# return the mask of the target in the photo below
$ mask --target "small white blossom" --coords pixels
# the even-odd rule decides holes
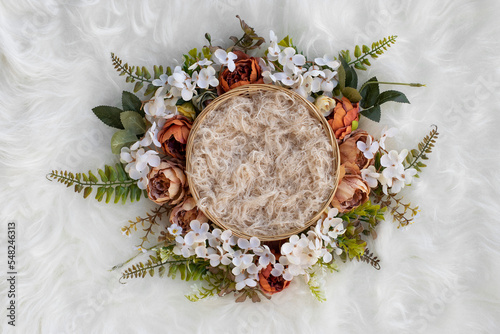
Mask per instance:
[[[297,67],[299,66],[303,66],[305,64],[306,60],[304,56],[296,53],[295,49],[291,47],[287,47],[280,53],[278,59],[279,63],[283,66],[284,70],[286,68],[290,70],[295,74],[299,73],[301,69]]]
[[[235,70],[235,65],[234,60],[238,59],[237,58],[237,55],[232,52],[226,53],[226,51],[222,49],[217,49],[214,53],[215,59],[219,64],[227,66],[227,67],[231,73]]]
[[[153,80],[152,84],[155,86],[157,86],[161,87],[166,85],[168,81],[168,75],[164,74],[161,74],[159,78],[160,79],[157,79]]]
[[[357,145],[357,147],[363,154],[367,159],[372,159],[374,158],[374,154],[378,151],[379,147],[379,143],[377,141],[373,142],[372,141],[372,137],[368,135],[367,138],[366,143],[362,141],[358,141],[356,145]]]
[[[173,236],[178,236],[182,234],[182,227],[176,224],[169,225],[171,226],[167,228],[168,232]]]
[[[191,246],[186,243],[184,238],[181,236],[177,236],[175,240],[176,244],[173,249],[174,254],[179,255],[181,255],[186,258],[187,258],[196,254],[195,253]]]
[[[161,127],[162,127],[165,122],[164,120],[160,123],[164,123],[159,126],[158,127],[156,122],[153,122],[150,128],[148,129],[143,138],[140,142],[141,147],[147,147],[153,144],[157,147],[161,147],[161,143],[158,141],[157,137]]]
[[[219,82],[217,78],[215,76],[216,72],[214,68],[210,65],[209,67],[201,69],[197,79],[196,82],[198,86],[199,87],[205,89],[209,88],[209,86],[215,87],[218,86]]]
[[[273,265],[273,270],[272,268],[271,275],[272,275],[276,277],[282,276],[284,272],[284,268],[283,264],[279,263],[277,263]]]
[[[210,260],[210,264],[213,268],[214,267],[218,266],[219,264],[228,265],[232,262],[230,253],[226,253],[221,247],[217,247],[218,252],[208,255],[208,259]]]
[[[391,128],[387,130],[387,127],[385,127],[382,132],[381,138],[379,139],[379,143],[381,148],[385,149],[385,141],[388,137],[389,138],[393,137],[397,135],[399,131],[397,128]]]
[[[314,62],[318,65],[323,66],[327,66],[331,68],[333,70],[337,70],[340,66],[340,62],[336,60],[333,57],[326,55],[325,54],[323,58],[315,58]]]
[[[381,165],[386,168],[382,172],[383,176],[387,179],[391,179],[397,177],[403,173],[404,169],[403,162],[409,152],[405,149],[398,154],[396,150],[392,150],[387,154],[383,155],[380,160]]]
[[[274,264],[276,261],[274,254],[272,253],[267,245],[265,245],[260,247],[253,250],[255,255],[258,256],[258,261],[260,266],[263,268],[267,267],[270,263]]]
[[[205,58],[205,59],[200,60],[196,62],[187,69],[192,70],[193,70],[197,68],[198,66],[202,67],[204,66],[208,66],[212,64],[213,62]]]
[[[235,278],[236,286],[236,290],[240,290],[244,288],[246,286],[250,287],[254,287],[257,286],[258,274],[241,273],[242,274],[238,274]]]
[[[244,249],[242,250],[252,249],[256,248],[260,246],[260,240],[256,237],[251,237],[250,241],[246,239],[242,238],[239,238],[237,243],[239,248]]]
[[[361,170],[361,175],[363,180],[372,188],[376,188],[378,183],[378,179],[380,176],[380,174],[376,172],[376,170],[374,166],[369,166],[368,168],[364,169]]]
[[[188,245],[192,245],[195,243],[203,242],[208,238],[208,234],[207,233],[209,229],[209,225],[206,223],[200,224],[199,220],[194,220],[190,222],[191,231],[187,233],[184,240]]]
[[[277,41],[277,37],[273,31],[271,29],[270,34],[270,45],[268,48],[268,53],[267,57],[270,61],[274,61],[278,60],[281,50],[279,46]]]
[[[237,239],[234,235],[233,237],[231,230],[225,230],[221,235],[220,237],[222,241],[223,249],[228,252],[234,252],[234,250],[232,248],[232,246],[236,245]]]
[[[191,100],[193,95],[196,88],[196,83],[192,81],[192,79],[187,73],[182,70],[180,66],[176,66],[172,75],[168,78],[168,82],[172,87],[172,93],[177,96],[181,96],[183,100],[187,101]]]

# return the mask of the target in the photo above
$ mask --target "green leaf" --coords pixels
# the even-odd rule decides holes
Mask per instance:
[[[143,85],[144,85],[143,82],[138,82],[140,81],[136,82],[135,86],[134,87],[134,91],[133,89],[134,93],[135,93],[142,89]]]
[[[343,66],[341,66],[338,68],[339,86],[340,90],[343,90],[345,87],[346,78],[346,74],[345,70]]]
[[[293,47],[292,39],[287,35],[286,37],[281,40],[278,44],[280,46],[282,46],[286,48],[287,47]]]
[[[341,56],[339,56],[343,69],[344,67],[345,75],[345,87],[357,88],[357,80],[358,82],[357,74],[353,67],[350,67],[345,59]]]
[[[386,102],[390,101],[402,103],[410,103],[404,94],[401,92],[393,90],[388,90],[390,91],[385,91],[380,94],[377,100],[377,104],[380,105]]]
[[[98,169],[98,173],[103,183],[104,182],[108,182],[108,179],[105,173],[102,169]]]
[[[157,86],[151,85],[153,84],[148,84],[148,85],[145,92],[144,93],[145,97],[146,96],[153,94],[159,87]],[[142,111],[141,115],[145,116],[144,115],[144,112]]]
[[[124,128],[120,120],[120,115],[123,111],[118,108],[110,106],[99,106],[92,109],[93,113],[104,123],[109,126],[120,129],[124,129]]]
[[[96,194],[95,199],[96,199],[100,202],[101,202],[106,191],[106,188],[104,187],[99,187]]]
[[[89,186],[85,188],[84,191],[84,198],[86,198],[90,195],[92,191],[92,187]]]
[[[361,112],[362,115],[376,122],[379,122],[381,117],[381,110],[379,105],[376,105],[368,109],[366,109],[362,111]]]
[[[115,169],[108,165],[105,165],[105,171],[106,175],[111,183],[117,180],[117,173]]]
[[[380,93],[379,92],[379,84],[377,83],[369,83],[371,84],[362,85],[364,86],[360,93],[362,97],[362,98],[360,106],[364,109],[374,106]],[[366,82],[374,82],[372,81],[378,82],[378,81],[376,77],[372,77]]]
[[[113,136],[111,140],[111,149],[113,154],[120,154],[121,152],[121,148],[134,143],[138,140],[137,139],[136,135],[132,132],[128,130],[118,130]]]
[[[113,191],[114,193],[114,188],[112,187],[108,187],[106,190],[106,198],[105,202],[108,203],[109,203],[112,197]]]
[[[124,169],[122,164],[120,163],[116,163],[115,168],[116,168],[118,180],[123,182],[124,181],[128,179],[128,176]]]
[[[355,103],[359,102],[361,99],[362,98],[360,94],[355,88],[349,87],[345,87],[342,91],[343,96],[347,98],[350,102]]]
[[[123,109],[124,111],[128,111],[130,110],[138,112],[141,116],[145,115],[143,110],[141,110],[142,103],[140,99],[134,94],[123,90],[122,95],[122,103]]]
[[[357,59],[358,58],[361,56],[361,49],[358,44],[357,46],[356,44],[355,48],[354,55]]]
[[[138,113],[134,111],[123,111],[120,116],[121,122],[125,128],[125,130],[129,131],[134,134],[139,135],[146,133],[147,127],[142,116]]]

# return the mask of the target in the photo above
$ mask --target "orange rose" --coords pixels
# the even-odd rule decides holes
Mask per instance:
[[[158,167],[153,167],[147,176],[148,180],[147,188],[148,196],[151,200],[158,204],[170,203],[174,205],[183,201],[188,191],[188,185],[183,166],[171,160],[162,160]]]
[[[342,100],[335,98],[336,104],[332,113],[327,117],[328,121],[334,132],[335,136],[338,140],[341,140],[352,131],[352,121],[359,121],[359,103],[352,104],[347,98],[343,97]]]
[[[344,141],[339,145],[341,164],[344,164],[349,162],[357,165],[360,169],[364,169],[374,163],[374,159],[367,159],[364,155],[362,151],[357,148],[357,142],[360,141],[366,143],[367,139],[370,135],[365,131],[361,130],[356,130],[344,137]]]
[[[220,73],[219,78],[220,83],[217,89],[219,95],[237,87],[250,84],[259,84],[264,83],[262,75],[262,69],[258,63],[258,59],[251,57],[240,51],[234,51],[238,58],[235,61],[235,69],[232,73],[226,68]]]
[[[341,212],[348,212],[362,204],[364,204],[368,199],[370,188],[362,178],[358,166],[352,163],[347,163],[340,166],[340,181],[332,201],[332,206],[336,208]]]
[[[164,152],[169,155],[175,158],[180,159],[184,159],[185,157],[186,146],[189,133],[191,129],[192,125],[189,119],[181,115],[177,115],[167,120],[162,129],[158,134],[158,139],[162,146]]]
[[[290,283],[290,281],[286,281],[282,276],[276,277],[270,274],[273,268],[272,264],[269,264],[266,268],[262,269],[259,275],[259,282],[261,290],[266,294],[271,295],[280,292],[286,288]]]
[[[190,222],[194,220],[199,220],[200,224],[207,223],[208,219],[201,210],[199,210],[194,199],[189,195],[183,202],[175,207],[171,212],[170,217],[170,221],[172,224],[176,224],[182,228],[184,233],[190,230]]]

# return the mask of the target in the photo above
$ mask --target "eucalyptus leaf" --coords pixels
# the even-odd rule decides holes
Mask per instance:
[[[386,102],[390,101],[402,103],[410,103],[404,94],[401,92],[393,90],[388,90],[390,91],[385,91],[380,94],[377,100],[377,104],[380,105]]]
[[[366,109],[362,111],[361,112],[362,115],[376,122],[379,122],[381,117],[381,110],[379,105],[376,105],[368,109]]]
[[[371,83],[367,84],[365,83],[363,88],[360,92],[360,93],[362,97],[361,104],[360,104],[363,109],[366,109],[371,107],[374,106],[380,93],[379,92],[379,84],[377,83]],[[366,82],[378,82],[377,78],[376,77],[372,77]]]
[[[138,112],[140,115],[144,117],[144,111],[141,110],[142,103],[140,99],[134,94],[126,91],[123,91],[122,96],[122,102],[123,110],[130,110]]]
[[[346,78],[346,74],[345,70],[343,66],[341,66],[338,68],[338,72],[339,84],[340,90],[343,90],[345,87]]]
[[[121,148],[132,144],[136,142],[138,140],[137,139],[136,135],[132,132],[128,130],[118,130],[113,136],[111,140],[111,149],[113,154],[120,154],[121,152]]]
[[[129,131],[134,134],[139,135],[146,133],[147,127],[144,121],[144,120],[140,114],[134,111],[123,111],[120,116],[121,122],[126,130]]]
[[[111,127],[121,129],[125,129],[120,119],[120,115],[123,111],[118,108],[110,106],[99,106],[92,109],[93,113],[105,124]]]

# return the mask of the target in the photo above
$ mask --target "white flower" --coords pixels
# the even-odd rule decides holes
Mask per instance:
[[[225,230],[221,235],[220,237],[222,241],[223,249],[228,252],[234,252],[234,250],[232,248],[232,246],[236,245],[237,239],[234,235],[233,237],[231,230]]]
[[[273,74],[269,71],[266,71],[262,72],[264,83],[268,84],[273,83],[277,81],[279,81],[278,80],[274,74]]]
[[[265,245],[260,247],[253,250],[255,255],[257,255],[259,259],[258,261],[260,266],[263,268],[268,267],[266,266],[270,264],[268,263],[275,263],[275,257],[272,253],[267,245]]]
[[[381,148],[385,149],[385,141],[388,137],[389,138],[396,136],[399,131],[397,128],[391,128],[387,130],[387,127],[385,127],[382,132],[381,138],[379,139],[379,143]]]
[[[210,264],[213,268],[214,267],[218,266],[219,264],[228,265],[231,263],[231,257],[230,253],[225,253],[223,249],[219,247],[217,247],[218,252],[208,255],[208,259],[210,260]]]
[[[188,75],[187,73],[182,70],[180,66],[176,66],[172,75],[168,78],[168,82],[172,87],[172,92],[174,95],[181,96],[183,100],[188,101],[192,99],[196,85]]]
[[[205,59],[200,60],[196,62],[187,69],[192,70],[193,70],[197,68],[199,66],[201,67],[211,65],[213,62],[205,58]]]
[[[388,180],[398,176],[402,174],[404,170],[404,167],[402,163],[409,152],[405,149],[398,154],[396,150],[392,150],[387,154],[385,154],[381,157],[380,162],[383,167],[387,167],[382,171],[383,176]],[[388,184],[390,187],[391,185],[389,182]]]
[[[293,90],[300,95],[306,98],[310,95],[312,91],[313,77],[309,76],[305,76],[305,77],[299,74],[298,77],[299,78],[298,82],[294,85]]]
[[[283,66],[284,69],[287,68],[293,72],[295,74],[296,74],[301,70],[296,66],[302,66],[304,65],[306,60],[304,56],[296,53],[295,49],[291,47],[287,47],[280,53],[278,59],[279,63]]]
[[[217,49],[214,53],[216,62],[217,62],[222,65],[226,65],[230,72],[233,72],[235,69],[235,65],[234,60],[238,59],[237,58],[237,55],[232,52],[226,53],[226,51],[222,49]]]
[[[232,255],[233,259],[232,260],[233,265],[235,266],[232,271],[233,274],[236,275],[240,274],[243,270],[247,269],[253,262],[253,259],[254,255],[245,253],[240,250],[239,250],[233,253]]]
[[[138,251],[141,251],[142,253],[146,253],[147,251],[148,250],[140,246],[135,246],[134,249]]]
[[[338,69],[340,66],[340,62],[336,60],[333,57],[326,55],[325,54],[323,58],[315,58],[314,62],[318,65],[323,66],[327,66],[334,70]]]
[[[283,72],[279,72],[274,74],[274,78],[278,81],[282,82],[284,85],[288,86],[292,86],[298,82],[298,79],[294,77],[291,73]]]
[[[270,45],[268,48],[268,54],[267,56],[268,60],[273,61],[277,60],[279,58],[279,54],[281,51],[277,41],[277,37],[273,31],[271,29],[270,34]]]
[[[157,79],[153,80],[152,84],[155,86],[157,86],[161,87],[166,85],[168,81],[168,75],[164,74],[161,74],[159,78],[160,79]]]
[[[181,236],[177,236],[175,240],[176,244],[173,249],[174,254],[179,255],[181,255],[186,258],[187,258],[196,254],[195,253],[191,246],[186,243],[184,238]]]
[[[208,237],[207,233],[209,229],[209,225],[206,223],[200,224],[199,220],[194,220],[190,222],[191,231],[187,233],[185,237],[185,241],[188,245],[192,245],[195,243],[204,242]]]
[[[201,69],[198,77],[196,81],[198,87],[205,89],[209,88],[209,86],[215,87],[218,86],[219,82],[217,78],[215,76],[216,72],[214,68],[210,65],[209,67]]]
[[[246,239],[242,238],[239,238],[237,243],[239,248],[243,249],[244,250],[256,248],[260,246],[260,240],[256,237],[251,237],[250,241]]]
[[[169,225],[171,226],[167,228],[168,232],[173,236],[178,236],[182,234],[182,227],[176,224]]]
[[[257,284],[258,275],[256,274],[242,273],[235,277],[236,286],[236,290],[240,290],[244,288],[246,286],[251,287],[255,287]]]
[[[374,158],[374,154],[378,151],[379,147],[379,143],[376,141],[372,143],[372,137],[368,135],[366,143],[362,141],[358,141],[357,143],[357,147],[363,154],[367,159],[372,159]]]
[[[380,174],[376,172],[376,170],[374,166],[369,166],[368,168],[364,169],[361,170],[361,175],[363,180],[372,188],[376,188],[378,183],[378,179],[380,176]]]
[[[153,144],[157,147],[161,147],[161,143],[157,140],[158,133],[160,130],[159,126],[158,128],[156,122],[153,122],[151,126],[145,134],[143,138],[140,142],[141,147],[147,147]],[[161,122],[164,123],[164,122],[165,121]]]
[[[212,247],[218,247],[220,246],[222,241],[221,238],[222,231],[220,229],[216,228],[211,232],[208,232],[208,237],[209,245]]]
[[[277,263],[273,265],[273,270],[272,268],[271,275],[272,275],[276,277],[282,276],[284,272],[284,268],[283,264],[279,263]]]
[[[157,151],[150,150],[146,151],[142,148],[137,150],[133,150],[133,148],[139,147],[134,144],[131,148],[123,147],[121,151],[120,157],[122,161],[128,163],[125,167],[125,171],[129,174],[132,179],[138,180],[144,177],[148,174],[149,170],[149,166],[154,167],[158,167],[161,161]]]

